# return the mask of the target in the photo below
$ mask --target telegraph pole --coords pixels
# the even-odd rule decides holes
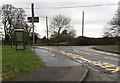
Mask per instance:
[[[35,53],[35,40],[34,27],[34,3],[31,4],[32,14],[32,20],[33,32],[33,50]]]
[[[82,38],[84,35],[84,10],[82,13]]]
[[[46,15],[46,23],[47,35],[47,44],[49,47],[49,43],[48,34],[48,17]]]

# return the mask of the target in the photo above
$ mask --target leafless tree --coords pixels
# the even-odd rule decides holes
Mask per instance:
[[[113,37],[120,36],[120,10],[118,10],[114,17],[112,19],[108,24],[108,26],[104,32],[104,36]]]
[[[17,28],[21,28],[25,29],[26,28],[26,24],[27,24],[25,21],[25,15],[26,17],[25,12],[22,8],[16,8],[10,4],[4,4],[1,9],[2,18],[2,22],[4,26],[5,37],[5,41],[7,41],[8,40],[9,43],[9,40],[8,39],[10,39],[8,38],[12,36],[11,35],[14,29]]]
[[[15,11],[16,13],[15,8],[16,7],[11,6],[13,5],[7,4],[5,5],[3,5],[1,10],[2,12],[2,22],[4,26],[4,29],[5,35],[9,34],[11,32],[12,28],[11,25],[12,27],[12,22],[15,17]]]
[[[63,30],[68,28],[72,26],[70,26],[71,19],[63,15],[59,15],[61,14],[57,15],[54,17],[53,17],[51,22],[50,23],[50,30],[53,34],[56,33],[58,37],[58,46],[60,42],[60,34]]]

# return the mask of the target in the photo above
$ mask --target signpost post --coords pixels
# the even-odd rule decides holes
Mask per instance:
[[[33,50],[35,53],[35,43],[34,30],[34,3],[31,4],[32,10],[32,20],[33,32]]]
[[[34,17],[34,3],[31,4],[31,8],[32,12],[31,10],[32,14],[32,17],[28,17],[27,20],[28,18],[28,23],[32,23],[33,31],[33,50],[35,53],[35,39],[34,26],[34,22],[39,22],[39,17]]]

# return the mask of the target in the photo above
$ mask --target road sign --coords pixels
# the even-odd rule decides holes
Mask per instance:
[[[32,23],[32,17],[27,17],[28,21],[28,23]],[[39,22],[39,17],[34,17],[34,22]]]

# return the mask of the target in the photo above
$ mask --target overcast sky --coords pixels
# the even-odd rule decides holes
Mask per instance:
[[[117,4],[119,0],[89,0],[89,3],[88,0],[27,0],[25,3],[25,0],[19,0],[21,1],[15,0],[1,0],[0,2],[0,6],[4,4],[12,4],[14,6],[19,8],[23,8],[28,16],[31,16],[31,11],[30,7],[32,2],[34,2],[35,8],[34,12],[35,10],[35,16],[40,16],[40,21],[39,23],[35,23],[35,28],[37,32],[41,35],[41,37],[45,36],[46,34],[45,18],[41,18],[47,16],[50,18],[51,18],[56,15],[61,14],[62,14],[71,18],[72,21],[71,24],[76,31],[78,37],[82,35],[81,31],[82,32],[81,28],[82,28],[81,22],[82,18],[82,11],[86,12],[85,13],[85,25],[84,36],[91,37],[102,37],[103,35],[103,31],[108,22],[111,20],[115,13],[118,7],[118,5],[100,6],[91,7],[87,7],[69,8],[51,9],[49,8],[54,7],[67,7],[84,6],[92,5],[107,4]],[[40,8],[38,9],[36,9],[36,8]]]

